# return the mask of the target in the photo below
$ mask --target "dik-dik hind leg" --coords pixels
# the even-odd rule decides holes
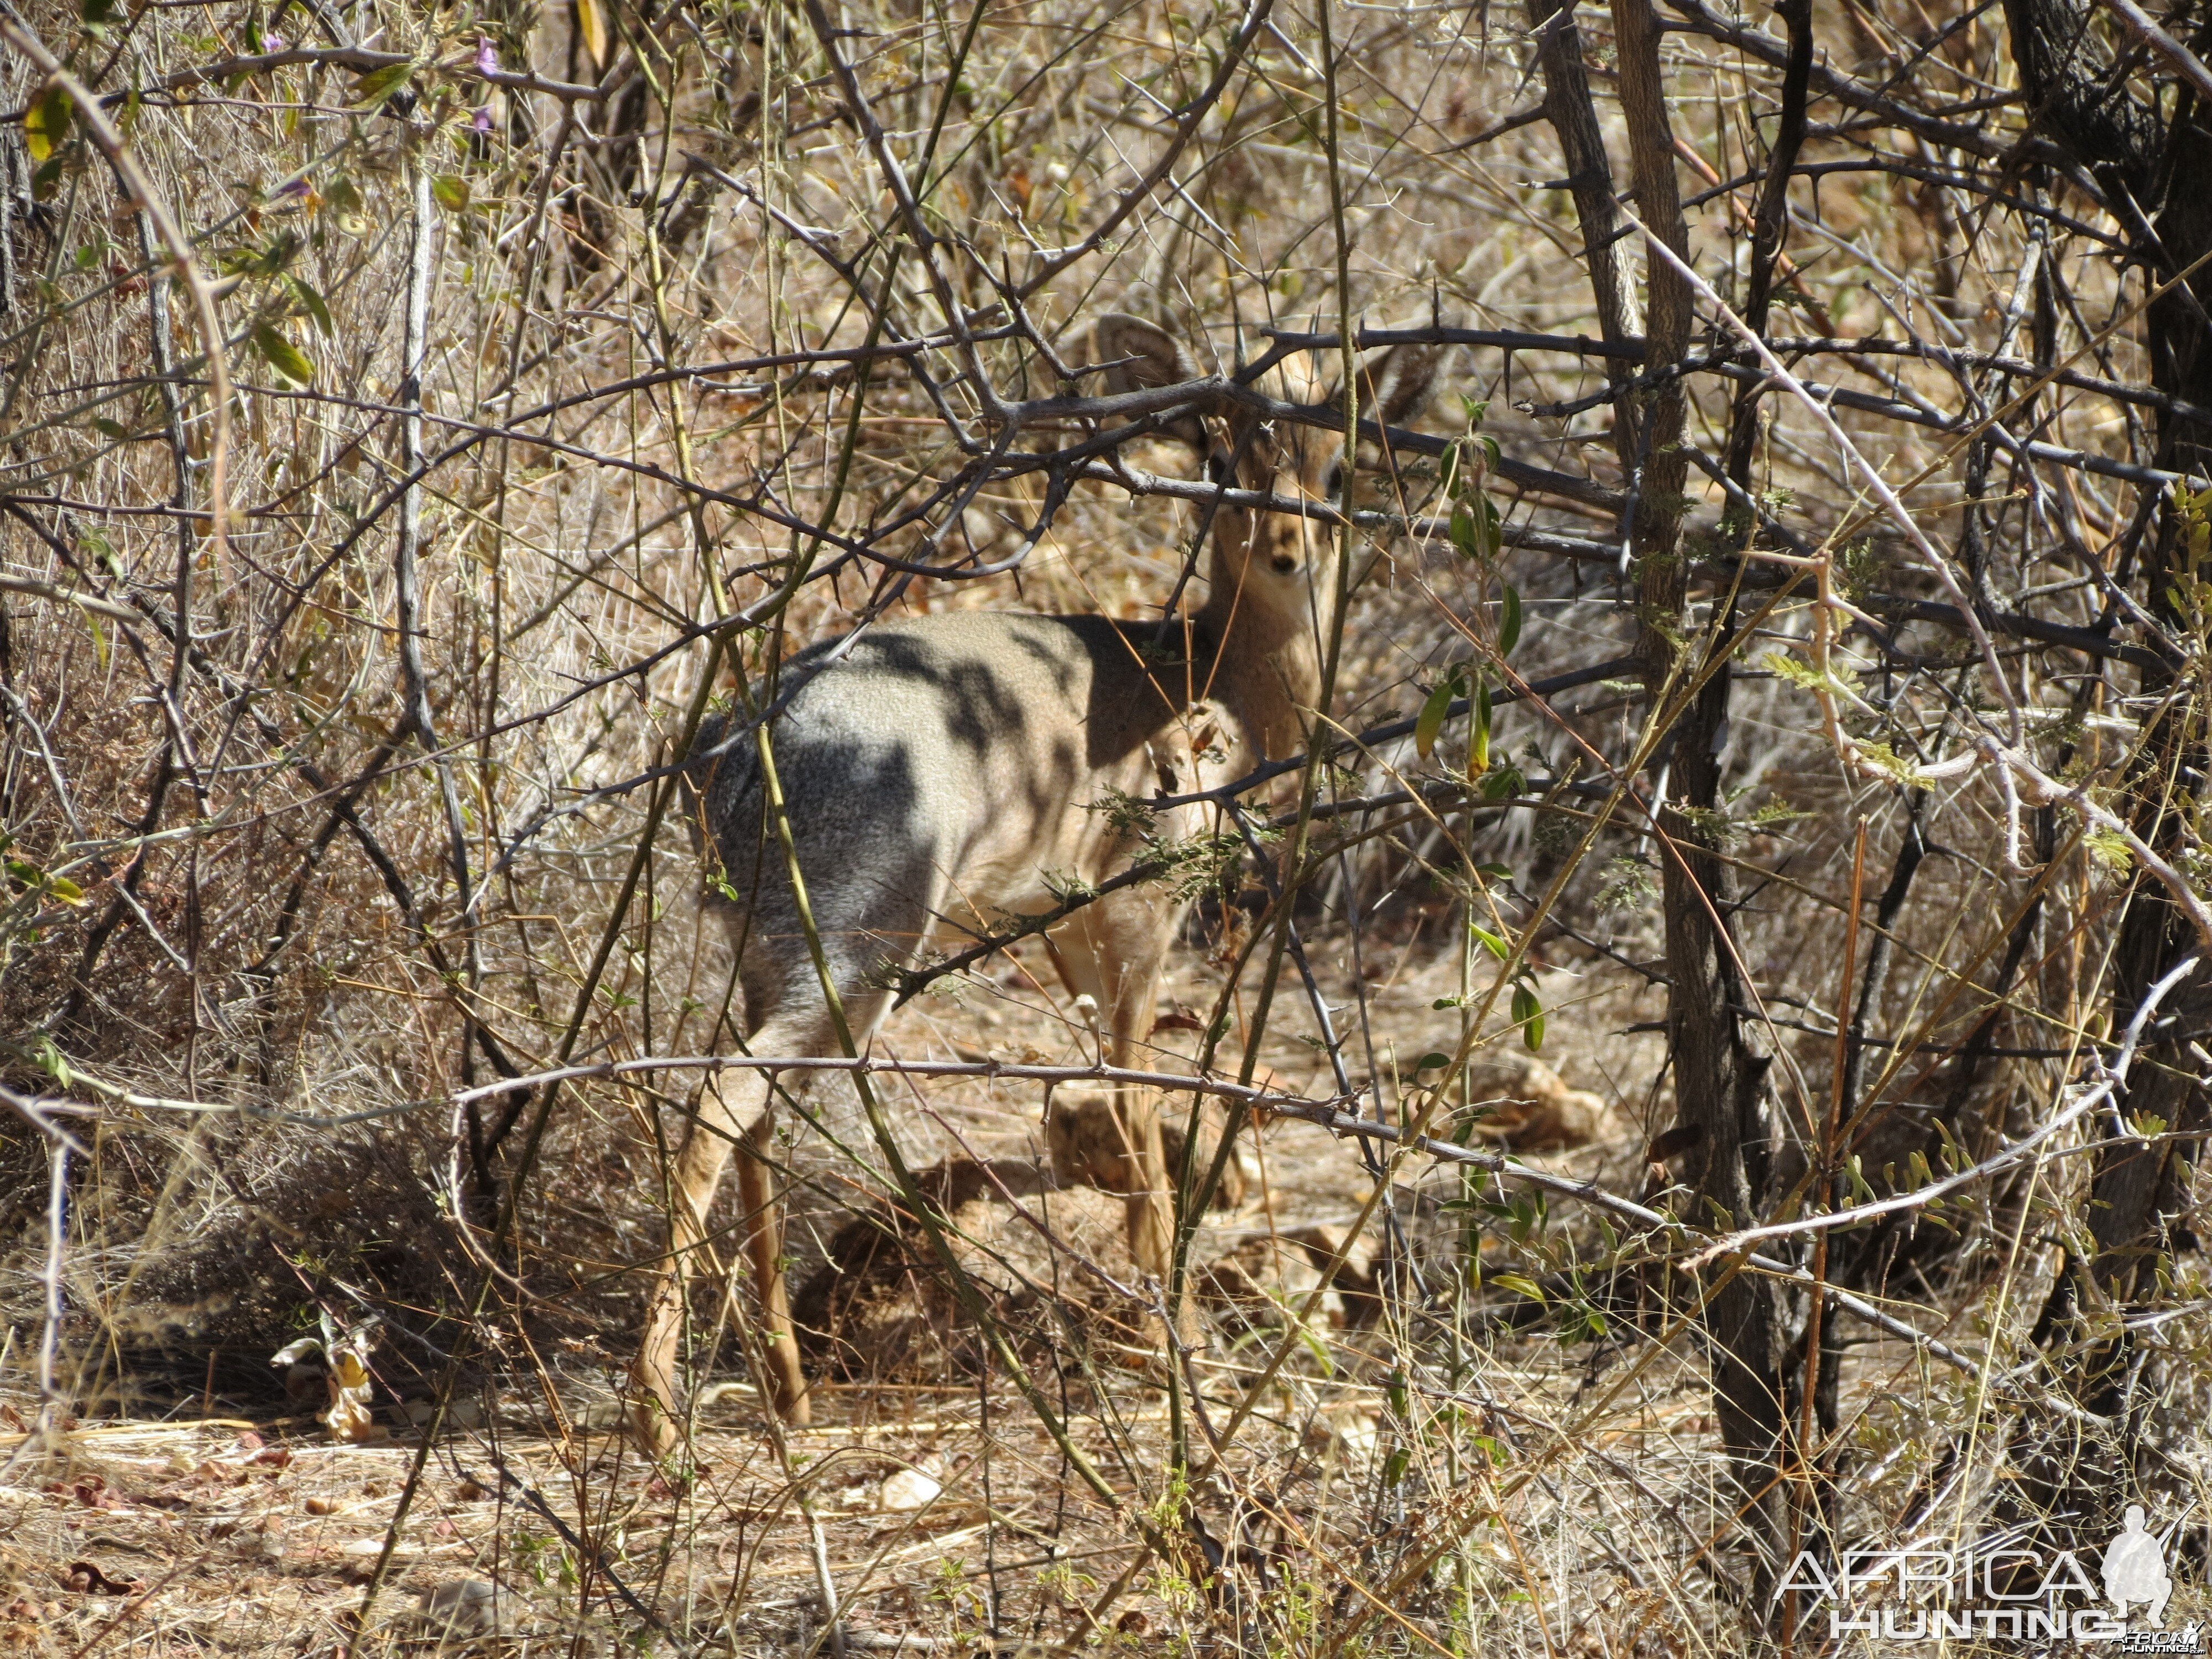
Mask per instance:
[[[735,1140],[746,1142],[738,1175],[745,1212],[744,1241],[761,1310],[761,1335],[769,1362],[763,1391],[780,1414],[797,1425],[808,1421],[809,1407],[781,1271],[781,1225],[767,1156],[773,1147],[772,1079],[762,1073],[744,1071],[709,1081],[701,1097],[698,1120],[689,1127],[672,1172],[669,1252],[650,1299],[640,1348],[631,1372],[635,1421],[647,1443],[664,1450],[676,1443],[678,1393],[674,1376],[685,1322],[684,1284],[695,1257],[707,1243],[708,1215]]]

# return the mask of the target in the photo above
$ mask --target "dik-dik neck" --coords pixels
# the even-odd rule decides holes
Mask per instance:
[[[1255,583],[1240,592],[1235,582],[1224,580],[1218,567],[1197,620],[1215,648],[1212,696],[1235,714],[1256,752],[1266,758],[1280,758],[1300,751],[1321,693],[1322,674],[1310,598],[1301,590],[1284,595],[1296,599],[1296,609],[1264,602]]]

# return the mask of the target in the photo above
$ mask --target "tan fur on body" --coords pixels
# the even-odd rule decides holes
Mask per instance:
[[[880,624],[802,653],[785,667],[787,701],[769,735],[812,921],[855,1042],[865,1044],[890,1006],[885,970],[908,968],[1020,915],[1056,908],[1066,878],[1095,884],[1125,869],[1145,848],[1127,815],[1099,808],[1206,789],[1300,748],[1321,687],[1316,629],[1335,606],[1335,566],[1327,531],[1311,520],[1223,505],[1214,514],[1205,600],[1187,628],[1076,617],[959,611]],[[708,1085],[674,1164],[669,1261],[653,1293],[633,1377],[639,1426],[657,1446],[672,1442],[685,1271],[708,1237],[707,1218],[732,1145],[743,1144],[738,1171],[772,1399],[794,1421],[806,1418],[805,1385],[786,1300],[778,1203],[771,1179],[773,1076],[733,1070]],[[775,828],[764,807],[761,759],[752,732],[717,723],[702,731],[691,763],[703,827],[740,902],[732,908],[748,1051],[763,1055],[825,1055],[839,1049]],[[1122,890],[1074,912],[1049,933],[1056,964],[1073,991],[1092,1000],[1110,1064],[1146,1067],[1164,956],[1187,904],[1157,882]],[[1285,423],[1265,427],[1227,404],[1178,417],[1170,429],[1239,487],[1297,499],[1333,495],[1345,476],[1340,434]],[[1164,1278],[1173,1243],[1173,1199],[1156,1098],[1146,1090],[1115,1091],[1130,1255],[1146,1272]],[[1094,325],[1093,351],[1109,394],[1178,384],[1200,378],[1189,353],[1156,325],[1116,313]],[[1434,356],[1399,348],[1372,372],[1382,418],[1401,419],[1424,398]],[[1215,809],[1200,803],[1157,812],[1151,832],[1170,844],[1214,830]]]

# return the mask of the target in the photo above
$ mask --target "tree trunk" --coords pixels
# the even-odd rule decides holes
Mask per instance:
[[[2063,1446],[2031,1462],[2028,1501],[2095,1534],[2125,1500],[2131,1479],[2113,1481],[2114,1464],[2134,1474],[2142,1425],[2128,1398],[2137,1346],[2130,1333],[2094,1334],[2084,1322],[2085,1308],[2128,1304],[2152,1291],[2174,1251],[2194,1243],[2174,1224],[2186,1206],[2188,1181],[2208,1121],[2207,1095],[2187,1047],[2212,1024],[2212,971],[2200,971],[2172,992],[2142,1044],[2119,1109],[2124,1118],[2156,1117],[2173,1138],[2112,1140],[2098,1152],[2083,1220],[2094,1250],[2086,1261],[2070,1255],[2035,1331],[2058,1376],[2087,1409],[2117,1419],[2102,1449],[2063,1435]],[[2186,87],[2178,89],[2170,120],[2131,94],[2096,33],[2092,9],[2071,0],[2006,0],[2014,55],[2043,134],[2093,173],[2155,283],[2167,283],[2212,252],[2212,195],[2176,183],[2203,179],[2212,148]],[[2136,830],[2163,855],[2186,850],[2206,769],[2203,705],[2197,696],[2182,695],[2146,730],[2122,805]],[[2150,988],[2197,946],[2192,930],[2160,886],[2138,877],[2126,900],[2115,949],[2111,1030],[2124,1028]],[[2200,408],[2212,403],[2212,274],[2199,271],[2150,305],[2146,333],[2156,389]],[[2174,589],[2187,570],[2185,526],[2169,505],[2142,556],[2143,607],[2168,634],[2184,635],[2191,625]],[[2212,428],[2167,408],[2160,414],[2158,465],[2201,477],[2212,472]],[[2172,686],[2170,672],[2146,669],[2141,690],[2155,696]]]

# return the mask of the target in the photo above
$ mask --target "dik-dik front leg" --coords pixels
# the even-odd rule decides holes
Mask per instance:
[[[708,1218],[735,1141],[744,1142],[738,1165],[744,1246],[750,1266],[761,1316],[759,1334],[768,1360],[763,1393],[784,1419],[802,1426],[810,1420],[810,1408],[790,1314],[782,1264],[782,1225],[770,1158],[774,1147],[770,1077],[748,1071],[708,1083],[702,1093],[698,1115],[684,1139],[671,1176],[669,1252],[651,1298],[632,1377],[635,1420],[647,1443],[659,1451],[672,1449],[679,1438],[676,1363],[685,1323],[684,1284],[696,1255],[708,1246]]]
[[[1055,964],[1072,991],[1091,996],[1098,1006],[1108,1062],[1118,1069],[1154,1069],[1150,1045],[1164,954],[1181,909],[1139,890],[1114,896],[1079,913],[1052,939]],[[1172,1263],[1176,1182],[1167,1165],[1157,1090],[1117,1082],[1112,1090],[1115,1146],[1089,1149],[1091,1157],[1068,1158],[1085,1166],[1060,1170],[1064,1178],[1082,1178],[1125,1196],[1127,1248],[1138,1268],[1167,1284]],[[1175,1323],[1187,1340],[1195,1334],[1188,1294],[1174,1310]],[[1055,1164],[1072,1152],[1055,1139]]]

